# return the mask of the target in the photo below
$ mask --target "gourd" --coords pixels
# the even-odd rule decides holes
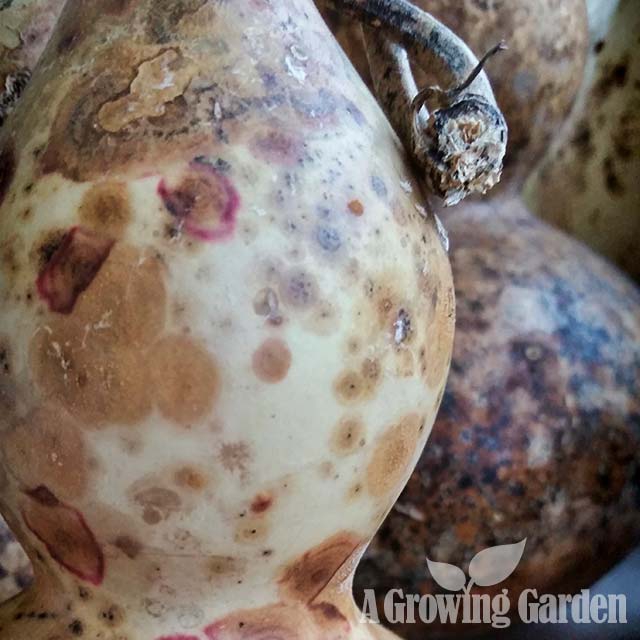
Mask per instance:
[[[470,561],[481,549],[528,540],[516,573],[487,592],[498,593],[506,587],[513,607],[522,588],[571,593],[594,582],[640,540],[640,431],[637,421],[640,393],[640,291],[626,278],[578,243],[534,217],[517,194],[462,204],[442,217],[449,234],[458,308],[452,367],[441,410],[428,444],[396,506],[373,541],[355,577],[355,594],[362,601],[365,588],[376,590],[379,614],[384,623],[384,598],[391,589],[403,589],[405,594],[425,594],[441,590],[430,575],[424,558],[452,564],[467,572]],[[437,631],[457,637],[467,631],[478,631],[471,625],[439,626],[418,624],[395,625],[393,629],[407,638],[422,638]],[[461,11],[462,34],[478,52],[492,43],[475,38],[477,20],[465,20]],[[497,79],[496,93],[508,96],[525,60]],[[524,139],[514,101],[505,103],[505,115],[513,139]],[[552,30],[563,30],[563,20],[574,21],[560,9],[547,15]],[[562,118],[558,111],[553,123],[545,120],[543,130],[559,129]],[[576,52],[572,73],[579,76],[584,56]],[[517,170],[504,190],[518,190]],[[508,23],[511,6],[502,5],[502,20]],[[536,128],[527,124],[532,140],[540,139]],[[525,68],[533,72],[540,67],[527,59]],[[530,160],[527,146],[520,151],[525,163]],[[385,76],[378,68],[373,68],[373,76]],[[532,124],[543,121],[534,114]],[[537,104],[540,114],[548,107]]]
[[[348,587],[359,556],[399,493],[425,441],[441,399],[451,353],[454,307],[450,268],[435,219],[425,213],[423,197],[390,126],[330,36],[314,6],[303,0],[244,0],[231,4],[205,1],[69,0],[17,110],[9,116],[0,137],[0,353],[0,509],[34,564],[35,586],[0,607],[3,640],[87,636],[143,640],[223,640],[242,638],[391,638],[382,628],[361,624]],[[480,164],[473,185],[483,189],[497,177],[503,148],[480,136],[469,144],[483,158],[486,144],[493,144],[490,168]],[[423,37],[398,24],[389,30],[427,60]],[[465,74],[477,61],[451,33],[442,31],[464,64],[457,71]],[[375,5],[344,2],[359,17],[373,23]],[[478,78],[492,118],[499,118],[485,76]],[[428,29],[440,29],[427,15],[412,12]]]
[[[633,0],[621,0],[611,21],[608,33],[593,43],[593,63],[568,127],[553,146],[527,185],[526,198],[538,215],[583,241],[626,271],[636,280],[640,280],[640,198],[637,187],[637,177],[640,173],[640,103],[638,88],[640,81],[640,56],[637,39],[640,23],[638,3]]]

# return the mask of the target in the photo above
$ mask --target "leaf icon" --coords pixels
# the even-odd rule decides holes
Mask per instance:
[[[469,565],[469,574],[472,579],[477,585],[486,587],[495,585],[501,582],[511,575],[516,568],[522,556],[527,539],[525,538],[521,542],[507,545],[501,545],[489,548],[479,552],[472,559]]]
[[[427,557],[427,562],[430,573],[436,582],[442,587],[451,591],[458,591],[464,588],[466,583],[466,577],[463,571],[456,566],[451,564],[432,561]]]

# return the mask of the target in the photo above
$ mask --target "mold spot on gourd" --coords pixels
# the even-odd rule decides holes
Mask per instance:
[[[7,193],[12,184],[15,175],[16,163],[13,147],[8,144],[0,151],[0,204],[2,204]]]
[[[171,490],[161,487],[153,487],[137,492],[134,496],[135,503],[142,508],[142,517],[145,523],[150,525],[154,525],[166,520],[181,508],[181,500],[178,494]]]
[[[364,213],[365,210],[363,204],[359,200],[355,199],[348,202],[347,208],[351,214],[357,217],[361,217]]]
[[[319,295],[319,291],[317,283],[313,275],[302,269],[296,268],[283,275],[280,290],[281,297],[284,302],[292,307],[299,309],[307,309],[313,306],[317,302]]]
[[[123,609],[117,605],[113,605],[107,606],[100,610],[98,618],[107,628],[117,628],[124,622],[125,616]]]
[[[273,496],[268,494],[258,494],[253,500],[251,504],[251,511],[256,514],[260,514],[265,512],[270,509],[273,504],[274,500]]]
[[[361,538],[351,532],[340,532],[329,538],[316,547],[306,552],[298,559],[285,568],[279,580],[280,588],[283,598],[311,602],[319,595],[338,573],[341,568],[349,559],[362,542]]]
[[[105,568],[103,554],[93,533],[89,528],[81,513],[72,507],[64,504],[44,485],[27,492],[28,501],[22,511],[23,520],[31,532],[42,542],[53,559],[70,572],[79,578],[96,586],[102,583]]]
[[[72,314],[51,318],[36,331],[30,347],[31,367],[36,384],[45,397],[60,403],[87,426],[99,426],[110,423],[135,424],[148,415],[152,407],[150,369],[145,349],[155,340],[165,323],[166,299],[163,264],[156,256],[125,245],[116,244],[88,289],[78,296]]]
[[[337,425],[331,437],[330,444],[330,450],[339,455],[348,455],[355,452],[366,444],[365,437],[365,427],[361,419],[357,418],[344,418]]]
[[[260,380],[266,383],[272,384],[280,382],[285,379],[290,369],[292,358],[292,354],[285,342],[276,338],[269,338],[254,352],[252,360],[253,371]]]
[[[248,544],[259,543],[263,542],[267,539],[269,532],[269,525],[262,516],[262,514],[255,516],[241,518],[235,530],[234,536],[234,540],[239,543]]]
[[[398,487],[409,470],[409,466],[416,450],[422,430],[422,419],[416,414],[410,414],[402,419],[380,436],[376,443],[374,452],[366,470],[366,483],[368,491],[373,497],[386,497]]]
[[[208,484],[208,479],[204,473],[194,467],[186,466],[177,470],[174,474],[174,481],[177,486],[183,488],[198,492],[203,490]]]
[[[161,412],[165,417],[182,426],[190,426],[193,422],[203,419],[212,411],[220,391],[220,377],[218,368],[213,358],[205,349],[186,336],[167,336],[154,346],[152,366],[156,402]]]
[[[174,219],[177,230],[182,230],[191,236],[202,241],[211,242],[226,240],[232,236],[236,227],[237,215],[240,204],[240,197],[229,179],[206,161],[194,160],[189,165],[189,169],[176,186],[170,186],[163,178],[158,185],[157,191],[167,210]]]
[[[126,184],[117,182],[99,183],[91,188],[84,196],[80,206],[79,213],[80,220],[83,226],[105,234],[106,236],[118,239],[122,237],[131,219],[131,214]]]
[[[134,559],[141,553],[143,546],[139,541],[127,535],[120,535],[114,540],[113,545],[122,552],[130,559]]]
[[[266,133],[256,136],[251,143],[251,147],[257,154],[261,158],[270,164],[278,164],[288,166],[295,166],[303,156],[303,148],[300,140],[289,134],[283,131],[272,130]]]
[[[79,427],[67,413],[58,407],[52,405],[31,411],[25,418],[19,419],[10,431],[4,434],[0,448],[3,454],[5,464],[10,473],[16,477],[23,486],[34,487],[43,482],[57,495],[70,500],[83,496],[87,488],[88,480],[88,470],[87,453],[83,437]]]
[[[189,14],[193,14],[206,4],[207,0],[157,0],[154,4],[154,11],[151,12],[147,21],[147,36],[154,42],[162,44],[169,42],[175,37],[177,28],[181,20]]]
[[[346,371],[339,375],[333,385],[334,391],[339,401],[343,404],[348,405],[358,403],[373,397],[382,377],[382,372],[380,364],[378,360],[371,358],[366,358],[363,361],[359,371],[353,370]]]
[[[112,249],[114,242],[111,238],[103,236],[82,227],[74,227],[66,234],[53,254],[39,274],[36,284],[39,294],[47,303],[50,310],[54,312],[67,314],[73,311],[78,296],[90,286]]]
[[[138,66],[136,78],[130,84],[129,93],[103,104],[97,113],[97,122],[105,130],[111,133],[117,132],[139,119],[159,117],[165,114],[165,105],[184,93],[193,75],[193,63],[181,55],[180,51],[169,49],[150,60],[146,60]]]
[[[252,458],[250,447],[247,443],[240,441],[236,442],[223,443],[220,448],[218,457],[224,469],[230,472],[239,472],[241,476],[247,473],[249,464]]]

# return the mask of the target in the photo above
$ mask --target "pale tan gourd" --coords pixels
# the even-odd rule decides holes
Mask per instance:
[[[120,640],[343,639],[391,637],[382,628],[361,624],[349,589],[359,556],[405,483],[431,428],[442,394],[451,354],[454,306],[450,266],[433,218],[425,215],[424,200],[395,135],[309,1],[243,0],[237,2],[113,0],[91,3],[69,0],[28,89],[0,133],[0,509],[34,563],[35,586],[0,608],[2,640],[101,637]]]
[[[607,23],[594,25],[595,40],[593,44],[588,74],[569,122],[527,185],[526,197],[532,208],[539,216],[583,241],[627,272],[636,280],[640,279],[640,194],[637,183],[640,172],[640,52],[637,39],[640,28],[640,6],[636,0],[621,0],[606,29]]]

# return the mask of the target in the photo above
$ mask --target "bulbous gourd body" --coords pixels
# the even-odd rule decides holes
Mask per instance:
[[[381,629],[360,623],[348,588],[354,565],[407,479],[433,423],[450,360],[454,307],[449,261],[390,127],[310,3],[251,0],[236,2],[69,1],[22,102],[2,131],[0,186],[0,351],[1,507],[11,527],[30,554],[36,573],[35,586],[0,609],[3,638],[43,640],[98,634],[119,639],[354,638],[384,637]]]
[[[562,120],[567,116],[581,82],[587,50],[587,16],[584,0],[569,0],[562,2],[551,0],[511,0],[507,2],[488,2],[436,0],[416,0],[415,4],[432,14],[464,39],[479,57],[503,39],[509,47],[487,63],[487,70],[499,104],[509,127],[509,139],[503,176],[496,189],[503,191],[507,188],[519,187],[546,151]],[[323,13],[340,43],[367,84],[371,86],[371,77],[359,25],[326,8]],[[424,69],[414,69],[418,88],[441,84],[440,79]]]
[[[640,197],[636,180],[640,172],[640,51],[637,40],[640,23],[640,6],[633,0],[622,0],[610,21],[608,31],[592,43],[592,63],[569,123],[527,185],[526,198],[538,215],[583,241],[618,265],[636,280],[640,280]]]

